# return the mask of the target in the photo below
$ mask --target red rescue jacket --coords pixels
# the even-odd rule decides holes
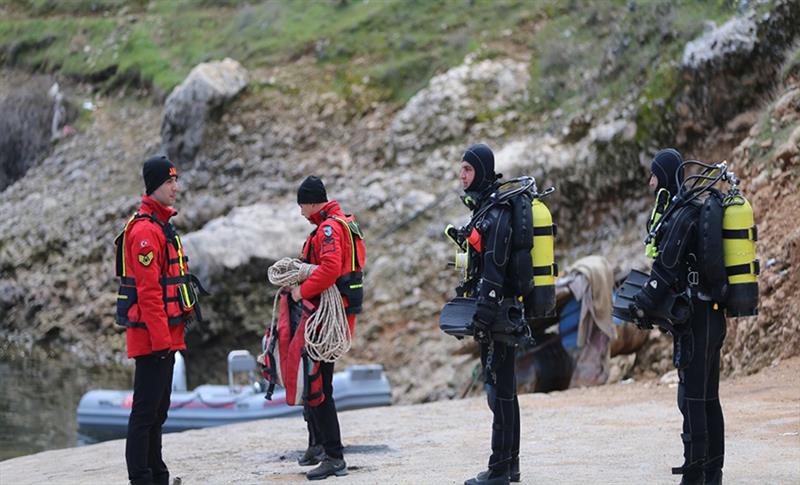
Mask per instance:
[[[143,196],[138,215],[131,218],[120,236],[123,254],[117,259],[125,264],[117,270],[121,280],[117,309],[117,322],[126,327],[128,358],[140,356],[167,349],[174,350],[187,349],[184,338],[185,324],[193,318],[196,295],[185,293],[190,286],[187,259],[180,243],[180,238],[176,236],[169,244],[163,228],[176,213],[173,209],[163,206],[148,196]]]
[[[310,217],[311,222],[317,226],[308,237],[304,245],[302,255],[303,261],[320,266],[313,271],[310,277],[300,285],[301,296],[317,305],[319,294],[336,283],[343,295],[343,299],[352,336],[353,335],[356,316],[352,311],[351,303],[344,290],[342,284],[347,275],[354,273],[360,275],[365,263],[365,250],[363,240],[360,234],[355,235],[344,225],[355,221],[353,216],[344,214],[336,200],[331,200],[321,210]],[[360,311],[361,301],[352,305]],[[361,286],[359,282],[357,290],[361,294]]]

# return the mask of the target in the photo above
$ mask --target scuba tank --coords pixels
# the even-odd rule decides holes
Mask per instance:
[[[699,231],[698,258],[701,279],[711,292],[715,302],[726,307],[730,317],[757,315],[758,297],[757,277],[761,268],[756,258],[755,243],[757,235],[752,208],[738,188],[739,180],[724,161],[717,164],[707,164],[694,160],[687,160],[680,165],[679,170],[688,165],[696,165],[704,168],[701,172],[686,178],[664,214],[651,228],[645,241],[646,245],[654,240],[665,220],[677,209],[691,203],[702,195],[708,194],[701,213]],[[714,187],[721,180],[731,185],[727,193]],[[713,210],[714,200],[721,200],[722,210]],[[715,241],[722,240],[722,258],[717,255],[719,246]]]
[[[553,223],[551,213],[545,204],[541,201],[541,197],[553,192],[551,188],[542,194],[534,196],[531,204],[533,224],[533,246],[530,252],[533,268],[533,289],[525,299],[526,316],[540,318],[552,315],[555,308],[555,278],[558,274],[557,266],[554,260],[554,241],[557,231],[557,226]]]
[[[757,278],[760,269],[756,253],[755,243],[757,239],[757,231],[754,221],[753,211],[750,204],[735,186],[723,202],[724,210],[722,223],[723,231],[723,251],[725,268],[728,276],[728,291],[725,303],[728,315],[733,316],[745,316],[756,315],[759,296]]]

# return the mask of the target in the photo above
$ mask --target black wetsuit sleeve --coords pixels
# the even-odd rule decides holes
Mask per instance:
[[[686,206],[676,211],[662,228],[658,248],[658,255],[653,264],[650,278],[637,299],[645,310],[654,309],[672,287],[682,289],[683,285],[679,280],[685,274],[685,265],[689,251],[690,243],[695,240],[698,214],[697,209],[691,206]]]
[[[511,236],[512,232],[510,217],[510,210],[502,207],[490,211],[479,230],[482,236],[482,247],[483,251],[482,258],[483,265],[482,280],[478,297],[478,304],[487,304],[494,305],[502,298],[506,272],[510,257]]]

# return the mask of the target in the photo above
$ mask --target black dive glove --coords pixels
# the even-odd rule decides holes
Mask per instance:
[[[649,330],[653,328],[652,324],[648,323],[645,319],[645,312],[635,303],[631,303],[629,306],[629,310],[633,323],[641,330]]]
[[[646,330],[652,329],[653,325],[647,321],[647,312],[655,307],[655,304],[650,296],[646,291],[640,291],[633,297],[634,303],[629,304],[629,310],[635,324],[639,329]]]
[[[488,343],[490,339],[489,331],[497,313],[497,304],[478,303],[475,314],[472,319],[473,335],[476,341],[483,343]]]

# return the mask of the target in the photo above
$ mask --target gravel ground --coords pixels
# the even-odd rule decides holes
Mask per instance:
[[[522,484],[675,484],[680,479],[669,475],[670,467],[681,464],[680,416],[676,407],[674,383],[640,382],[545,394],[520,395],[523,440],[521,454]],[[482,398],[344,412],[340,416],[349,476],[328,478],[328,484],[458,484],[484,468],[488,454],[491,416]],[[800,483],[800,358],[789,359],[751,376],[727,380],[720,386],[728,439],[725,484],[791,485]],[[305,446],[304,422],[290,417],[166,435],[164,439],[165,458],[174,475],[182,477],[184,484],[308,484],[296,461]],[[126,484],[123,440],[83,447],[45,452],[0,462],[0,484]]]

